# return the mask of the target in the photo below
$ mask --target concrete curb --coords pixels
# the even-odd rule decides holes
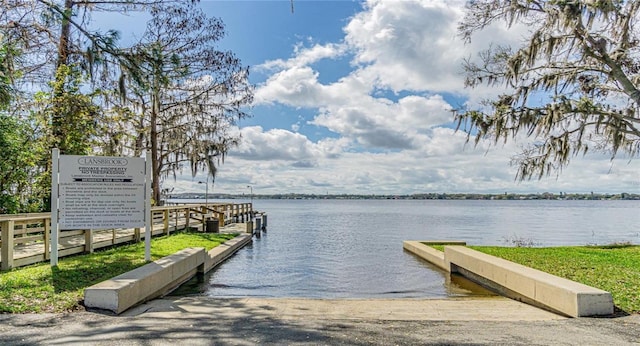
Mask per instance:
[[[466,245],[466,242],[462,241],[427,241],[423,242],[417,241],[403,241],[403,247],[404,249],[415,254],[442,269],[446,271],[450,271],[448,263],[446,263],[444,253],[433,248],[425,245]]]
[[[200,273],[205,273],[217,266],[240,249],[253,241],[251,234],[239,234],[238,236],[210,250],[205,256],[203,266],[199,270]]]
[[[599,316],[610,315],[614,312],[613,301],[611,293],[550,274],[473,250],[463,246],[451,245],[445,246],[443,253],[423,243],[415,241],[406,241],[403,246],[407,250],[449,272],[457,272],[505,296],[572,317]],[[435,244],[439,242],[429,242]]]
[[[204,248],[188,248],[171,255],[152,262],[128,272],[86,288],[84,292],[84,304],[87,308],[104,310],[119,314],[136,305],[168,293],[198,273],[204,273],[215,267],[244,246],[252,241],[251,235],[241,234],[236,237],[206,252]]]

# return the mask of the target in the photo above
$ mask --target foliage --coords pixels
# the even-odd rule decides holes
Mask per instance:
[[[640,1],[610,0],[606,1],[534,0],[505,1],[501,0],[475,0],[467,2],[466,15],[458,30],[466,40],[470,40],[474,34],[496,23],[506,23],[512,29],[526,27],[530,31],[523,45],[517,48],[495,45],[479,54],[479,63],[468,59],[464,65],[467,87],[475,88],[485,84],[492,86],[501,85],[508,91],[494,99],[485,101],[482,109],[462,109],[455,112],[459,128],[463,128],[471,137],[474,133],[476,144],[483,138],[492,138],[497,142],[524,134],[536,141],[515,157],[513,163],[519,165],[517,179],[540,178],[567,165],[572,157],[592,150],[607,152],[613,157],[620,153],[636,158],[640,152],[640,89],[640,68],[638,27],[640,18]]]
[[[26,202],[30,211],[40,211],[48,208],[50,185],[50,148],[59,147],[63,154],[85,154],[90,152],[96,132],[95,122],[99,113],[94,96],[98,94],[97,83],[108,79],[114,68],[126,68],[131,70],[135,67],[116,46],[118,34],[112,30],[104,33],[87,29],[92,13],[102,11],[123,11],[141,9],[158,0],[129,0],[113,2],[96,1],[0,0],[3,11],[0,11],[0,95],[3,104],[8,101],[7,114],[28,123],[31,129],[30,135],[23,138],[35,141],[26,143],[23,149],[34,157],[30,165],[16,166],[15,170],[29,174],[24,180],[28,182],[27,197],[16,194],[22,192],[13,190],[11,196],[2,195],[4,199],[20,199],[23,207]],[[17,163],[18,157],[2,156],[8,165]]]
[[[472,246],[471,248],[552,274],[572,280],[610,292],[617,307],[628,313],[640,313],[640,296],[637,291],[640,286],[640,246],[622,245],[611,246],[556,247],[544,248]]]
[[[103,1],[21,0],[0,0],[3,9],[0,13],[0,109],[10,109],[13,116],[28,120],[38,139],[36,167],[30,171],[29,178],[36,188],[32,198],[40,197],[41,206],[47,205],[46,196],[49,190],[50,149],[57,146],[63,154],[139,155],[146,150],[152,150],[154,199],[159,200],[161,180],[187,167],[194,175],[205,168],[215,179],[216,166],[240,139],[230,131],[236,120],[248,115],[242,108],[252,101],[252,87],[248,82],[248,68],[242,66],[233,53],[218,50],[215,43],[224,36],[224,26],[219,19],[207,17],[193,5],[199,1],[145,0]],[[153,16],[142,41],[134,47],[119,47],[120,34],[114,30],[99,31],[91,28],[92,16],[105,12],[127,13],[133,11],[147,11]]]
[[[135,244],[117,247],[108,250],[80,256],[61,258],[57,267],[52,267],[46,263],[16,269],[6,272],[0,272],[0,312],[9,313],[27,313],[60,312],[78,310],[84,293],[84,288],[108,279],[144,265],[144,242]],[[177,233],[173,235],[152,239],[151,258],[155,260],[174,253],[188,247],[203,247],[208,250],[236,236],[234,234],[192,233]]]
[[[11,46],[5,42],[4,36],[0,31],[0,109],[5,108],[10,102],[13,97],[14,92],[12,87],[13,63],[16,54],[17,54]]]
[[[153,194],[155,201],[160,199],[161,179],[188,168],[194,176],[200,170],[205,169],[215,180],[216,164],[223,159],[229,149],[238,144],[239,137],[229,131],[236,121],[249,115],[242,109],[252,101],[253,89],[248,80],[248,69],[243,67],[232,52],[218,50],[216,44],[225,35],[224,26],[220,18],[207,18],[202,11],[190,4],[172,6],[159,6],[151,10],[152,18],[140,42],[131,51],[131,56],[136,57],[141,79],[124,74],[120,83],[127,83],[129,93],[123,95],[131,112],[140,115],[140,119],[130,127],[137,129],[138,133],[128,138],[137,140],[128,147],[134,147],[136,156],[144,149],[151,151],[153,171]]]
[[[87,155],[92,147],[91,139],[95,137],[96,121],[100,110],[93,102],[90,96],[81,93],[82,77],[76,66],[61,65],[58,69],[55,79],[50,83],[51,91],[38,93],[35,98],[43,105],[41,115],[42,121],[46,124],[42,130],[50,129],[50,147],[60,148],[61,153],[67,155]]]
[[[149,7],[168,0],[134,0],[112,1],[93,0],[79,1],[45,0],[0,0],[3,10],[0,14],[0,32],[5,33],[5,40],[14,47],[21,49],[25,57],[22,61],[21,68],[29,72],[23,77],[35,84],[46,84],[54,77],[57,69],[62,65],[78,65],[84,74],[92,77],[97,81],[103,81],[113,77],[113,68],[123,68],[132,72],[136,69],[135,65],[126,53],[116,45],[120,34],[114,30],[103,31],[89,28],[93,15],[108,12],[128,13],[134,11],[143,11]]]
[[[0,159],[0,193],[0,214],[6,214],[35,211],[30,208],[30,202],[27,197],[31,191],[31,183],[29,179],[32,171],[36,163],[35,149],[37,144],[35,143],[33,133],[28,123],[22,120],[0,112]]]

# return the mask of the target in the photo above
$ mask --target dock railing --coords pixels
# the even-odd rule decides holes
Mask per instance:
[[[33,213],[31,214],[8,214],[0,215],[0,270],[5,270],[50,260],[51,238],[51,213]],[[152,207],[151,214],[152,223],[151,232],[152,236],[161,235],[167,235],[172,232],[189,228],[194,228],[204,231],[206,221],[213,218],[217,219],[220,226],[236,222],[244,222],[249,220],[253,211],[251,203],[208,203],[206,204],[185,204],[169,206]],[[90,253],[97,249],[124,243],[139,242],[144,240],[144,230],[139,228],[127,229],[120,229],[102,230],[61,230],[59,234],[58,256],[63,257],[83,253]]]

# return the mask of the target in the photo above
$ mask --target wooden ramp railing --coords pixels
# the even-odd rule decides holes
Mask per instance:
[[[0,215],[0,271],[50,260],[51,238],[51,213],[34,213],[30,214]],[[217,218],[220,227],[231,223],[249,221],[253,213],[252,203],[209,203],[207,204],[187,204],[171,206],[152,207],[152,236],[161,235],[167,235],[174,231],[189,228],[195,228],[203,230],[206,221],[211,218]],[[138,242],[144,240],[144,230],[139,228],[131,229],[85,230],[61,230],[59,234],[58,256],[62,257],[82,253],[90,253],[97,249],[123,243]]]

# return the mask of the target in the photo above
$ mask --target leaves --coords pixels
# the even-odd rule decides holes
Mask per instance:
[[[484,109],[460,109],[454,113],[459,124],[470,124],[464,130],[478,142],[485,138],[507,141],[521,134],[531,137],[537,144],[524,150],[512,162],[518,166],[518,179],[539,178],[562,169],[574,155],[584,154],[591,148],[599,148],[614,157],[620,152],[632,157],[638,157],[640,146],[640,91],[638,87],[640,59],[640,38],[634,28],[640,18],[640,1],[513,1],[484,0],[468,2],[465,19],[459,26],[459,33],[469,41],[474,33],[495,22],[503,21],[508,25],[525,24],[531,28],[530,37],[518,48],[492,46],[487,50],[479,53],[479,63],[469,59],[464,63],[466,86],[474,88],[483,85],[503,85],[510,91],[494,100],[486,100]]]
[[[27,198],[31,190],[31,183],[29,178],[37,163],[36,158],[37,144],[34,140],[29,124],[25,121],[0,112],[0,157],[3,157],[0,161],[0,214],[5,214],[31,211],[29,205]]]
[[[151,150],[153,159],[154,196],[157,201],[160,196],[160,182],[163,177],[174,176],[186,168],[195,176],[199,170],[204,170],[215,179],[216,165],[222,162],[228,150],[239,143],[239,138],[229,130],[236,120],[249,116],[244,109],[253,99],[253,87],[248,81],[248,69],[242,66],[233,53],[218,50],[216,44],[224,35],[224,25],[220,19],[207,17],[196,7],[184,5],[156,7],[151,12],[153,16],[140,43],[132,48],[131,55],[137,62],[140,74],[138,79],[124,78],[120,82],[129,93],[125,98],[125,106],[135,111],[139,117],[138,123],[147,125],[137,127],[138,135],[130,136],[145,140],[130,144],[136,151]],[[150,130],[143,133],[146,126]]]
[[[45,205],[49,186],[50,148],[58,146],[63,154],[97,154],[138,156],[149,148],[153,153],[153,184],[156,201],[159,196],[161,179],[189,168],[193,173],[205,169],[215,178],[216,164],[220,164],[230,148],[238,144],[240,138],[230,130],[237,120],[249,116],[247,109],[253,98],[253,87],[248,80],[248,70],[233,53],[218,49],[217,43],[225,34],[223,20],[206,17],[196,6],[197,1],[181,2],[170,0],[82,1],[20,0],[0,0],[3,9],[0,13],[0,111],[5,110],[20,119],[26,119],[37,143],[35,167],[24,168],[32,187],[31,198],[20,195],[2,200],[4,205],[12,205],[11,210],[22,208],[34,198],[41,198],[40,205]],[[96,31],[90,29],[91,17],[104,12],[148,11],[152,16],[142,40],[133,47],[119,47],[120,33],[114,30]],[[11,185],[11,193],[18,193],[16,185]]]

